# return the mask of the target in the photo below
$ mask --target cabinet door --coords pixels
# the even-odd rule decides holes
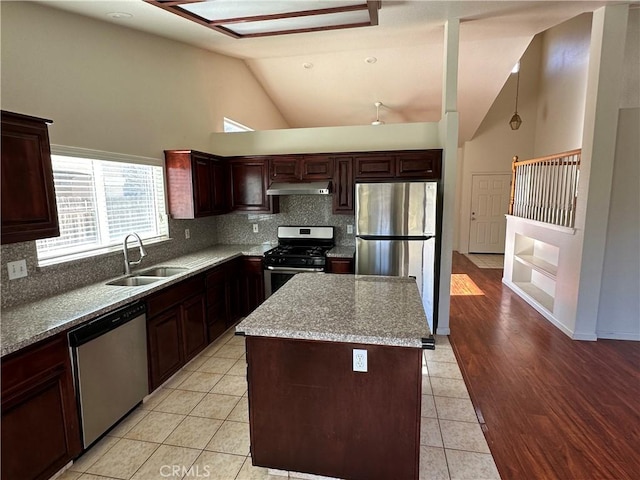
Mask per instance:
[[[2,244],[59,236],[58,220],[47,125],[51,121],[2,111],[1,132],[1,240]]]
[[[228,321],[228,291],[225,267],[221,266],[213,269],[207,273],[206,282],[206,292],[207,296],[206,300],[207,310],[208,341],[212,342],[226,330]]]
[[[220,159],[216,159],[211,162],[210,166],[212,197],[212,211],[216,214],[221,214],[229,211],[229,184],[230,180],[229,175],[228,165]]]
[[[263,262],[261,257],[243,257],[243,289],[242,310],[243,315],[247,315],[257,308],[264,300],[264,277]]]
[[[243,283],[242,285],[243,271],[242,258],[237,258],[228,262],[224,265],[227,291],[227,328],[232,325],[244,315],[243,300]]]
[[[205,155],[197,153],[192,153],[194,199],[195,207],[195,217],[211,216],[213,212],[213,198],[212,175],[211,171],[212,161]]]
[[[231,161],[231,204],[233,210],[238,211],[263,212],[277,213],[278,209],[278,198],[266,196],[266,192],[268,185],[268,161],[264,159],[235,159]]]
[[[335,158],[335,172],[333,180],[333,212],[340,214],[354,214],[354,203],[353,205],[354,193],[353,160],[351,157]]]
[[[431,150],[427,151],[422,151],[418,153],[414,153],[398,154],[396,161],[396,167],[397,169],[396,176],[402,178],[431,179],[435,179],[440,178],[441,150]]]
[[[395,157],[392,155],[376,155],[372,156],[359,156],[355,157],[355,179],[368,178],[394,178],[396,170],[395,163]]]
[[[340,274],[354,274],[354,262],[352,258],[347,258],[327,257],[327,269],[329,273]]]
[[[150,391],[154,390],[158,387],[179,369],[184,363],[184,359],[181,335],[181,306],[176,306],[155,317],[150,317],[147,324],[148,330],[148,343],[150,378]]]
[[[79,424],[66,335],[61,335],[35,347],[28,347],[26,352],[19,352],[2,360],[1,477],[8,480],[48,479],[81,452]]]
[[[204,349],[207,344],[207,327],[205,315],[205,296],[201,294],[193,297],[183,302],[181,309],[182,333],[184,352],[184,361],[186,362],[192,359],[198,353]]]
[[[315,180],[330,180],[333,176],[333,168],[334,166],[332,158],[327,156],[309,156],[301,158],[301,178],[304,180],[314,181]]]
[[[301,175],[299,158],[291,156],[284,157],[272,157],[270,160],[270,178],[274,181],[288,181],[299,180]]]

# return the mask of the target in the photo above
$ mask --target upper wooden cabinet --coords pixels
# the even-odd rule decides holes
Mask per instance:
[[[395,151],[366,154],[354,156],[355,180],[371,180],[408,179],[423,180],[440,179],[442,150],[435,149],[429,150],[394,152]]]
[[[49,120],[3,111],[1,115],[1,227],[1,243],[6,244],[59,236],[59,230],[47,124],[53,123]]]
[[[220,158],[211,154],[190,150],[166,150],[165,154],[168,194],[169,212],[175,219],[190,219],[228,212],[228,193],[229,175],[226,163]]]
[[[340,214],[354,214],[354,203],[353,205],[354,194],[353,157],[338,157],[334,159],[335,169],[333,179],[333,213]]]
[[[231,159],[229,164],[231,175],[231,210],[238,211],[275,213],[279,213],[279,202],[278,197],[267,196],[266,192],[268,187],[269,177],[269,159],[265,157],[244,157]]]
[[[270,160],[270,179],[273,181],[305,181],[328,180],[332,179],[333,173],[333,160],[330,156],[322,155],[310,155],[306,156],[300,155],[291,155],[289,156],[273,156]]]

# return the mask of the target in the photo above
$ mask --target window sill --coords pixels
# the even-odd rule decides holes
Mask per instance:
[[[37,266],[40,271],[48,267],[64,265],[71,265],[85,261],[92,258],[113,256],[118,255],[122,255],[123,249],[122,245],[116,245],[100,249],[57,257],[43,260],[39,260]],[[144,240],[143,241],[145,247],[159,245],[174,240],[168,236]],[[129,244],[131,248],[139,246],[136,241],[134,246],[133,242]]]

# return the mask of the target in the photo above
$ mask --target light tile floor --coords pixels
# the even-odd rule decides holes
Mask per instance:
[[[201,478],[225,480],[262,479],[282,480],[282,476],[270,475],[267,469],[252,466],[249,454],[249,430],[244,339],[227,332],[176,374],[61,475],[57,480],[124,480]],[[496,479],[500,478],[482,431],[447,336],[436,336],[436,350],[424,352],[423,359],[420,480]]]
[[[504,255],[500,254],[465,254],[466,257],[479,268],[497,268],[502,269],[504,264]]]

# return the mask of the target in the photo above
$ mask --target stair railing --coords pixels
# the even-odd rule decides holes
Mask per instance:
[[[573,227],[575,222],[576,201],[581,154],[581,148],[570,151],[538,158],[520,161],[517,156],[513,156],[511,189],[509,214],[520,217],[566,227]]]

